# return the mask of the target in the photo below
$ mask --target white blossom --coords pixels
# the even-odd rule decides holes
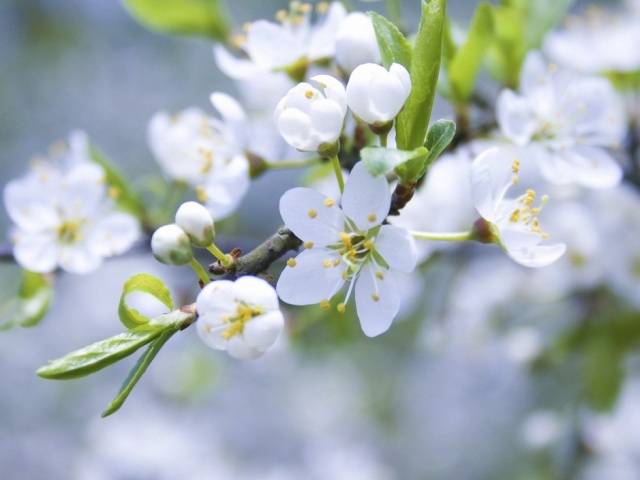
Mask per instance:
[[[596,77],[586,77],[546,64],[539,52],[532,52],[527,57],[522,71],[519,94],[507,89],[502,92],[497,100],[497,118],[502,133],[516,145],[528,147],[523,151],[523,161],[536,162],[547,180],[556,184],[576,184],[593,188],[603,188],[615,186],[620,182],[622,175],[621,167],[606,149],[619,146],[625,134],[625,115],[621,101],[607,80]]]
[[[242,359],[255,358],[263,354],[272,347],[284,328],[284,319],[279,307],[278,299],[275,290],[265,281],[256,277],[246,276],[234,281],[222,280],[209,283],[198,295],[196,306],[198,314],[197,329],[199,336],[206,345],[217,350],[226,350],[232,357]]]
[[[501,246],[510,257],[519,264],[530,267],[541,267],[551,264],[564,254],[566,247],[565,243],[543,244],[550,236],[543,230],[540,223],[539,215],[547,199],[544,195],[539,205],[535,205],[537,194],[532,188],[517,198],[507,198],[506,194],[511,187],[518,183],[518,175],[520,167],[519,150],[495,147],[485,151],[474,160],[471,176],[472,195],[476,209],[481,216],[491,224]]]
[[[149,124],[149,143],[155,157],[169,178],[188,183],[195,187],[198,198],[210,211],[214,219],[221,219],[231,214],[239,205],[249,187],[249,167],[246,155],[246,147],[249,143],[246,114],[238,102],[228,95],[216,92],[211,95],[211,102],[222,118],[214,118],[195,108],[189,108],[173,116],[163,112],[156,114]]]
[[[172,265],[183,265],[189,263],[193,257],[190,240],[186,232],[176,224],[170,224],[159,227],[152,236],[151,241],[151,249],[154,256],[159,262]]]
[[[193,244],[202,247],[208,247],[213,241],[215,232],[213,220],[209,211],[199,203],[191,201],[182,204],[178,209],[175,216],[175,222],[189,237]]]
[[[36,272],[50,272],[59,267],[69,272],[82,274],[97,270],[104,258],[121,254],[128,250],[140,236],[140,229],[137,219],[126,213],[119,211],[110,197],[103,169],[89,160],[86,138],[76,135],[72,138],[70,150],[62,149],[62,155],[55,153],[56,161],[35,161],[30,172],[26,176],[9,182],[4,190],[4,203],[10,218],[16,224],[11,233],[16,261],[24,268]]]
[[[367,15],[361,12],[352,12],[342,22],[336,34],[336,51],[335,55],[337,64],[348,73],[352,72],[357,66],[367,63],[380,63],[381,59],[379,47],[371,18]]]
[[[347,13],[341,2],[332,2],[325,11],[320,7],[318,18],[315,23],[311,22],[311,5],[294,2],[290,12],[282,10],[276,16],[279,24],[262,19],[245,25],[245,34],[236,39],[236,43],[240,46],[248,58],[244,59],[235,58],[218,45],[214,50],[218,64],[231,78],[247,78],[276,70],[281,70],[300,62],[310,63],[333,58],[335,51],[336,33]]]
[[[358,118],[371,125],[385,124],[393,120],[402,108],[411,90],[411,80],[408,72],[403,65],[393,63],[388,70],[382,66],[372,63],[366,63],[355,68],[349,79],[346,90],[348,106]]]
[[[346,96],[344,86],[336,79],[327,75],[319,75],[311,78],[311,83],[303,82],[292,88],[276,107],[274,118],[280,133],[287,142],[296,149],[303,151],[320,151],[326,148],[333,149],[341,134],[346,113]]]
[[[296,305],[320,304],[327,308],[330,300],[346,283],[348,287],[345,300],[338,305],[338,310],[343,311],[354,288],[358,315],[364,333],[369,336],[375,336],[385,332],[390,326],[400,307],[400,298],[395,279],[396,272],[410,273],[416,266],[416,256],[414,242],[408,231],[402,228],[382,224],[388,213],[391,197],[389,187],[384,176],[374,178],[361,161],[353,169],[346,184],[340,207],[335,200],[309,188],[295,188],[285,192],[280,201],[280,213],[286,225],[304,242],[305,250],[296,257],[289,260],[278,281],[277,292],[283,301]]]

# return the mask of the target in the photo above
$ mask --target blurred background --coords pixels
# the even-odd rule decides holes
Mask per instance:
[[[124,280],[144,270],[168,281],[176,297],[193,298],[188,272],[158,265],[147,253],[130,254],[107,262],[99,272],[87,276],[59,275],[56,279],[54,305],[39,327],[0,332],[0,477],[8,479],[332,479],[336,480],[449,479],[640,479],[640,382],[633,379],[639,365],[635,350],[640,318],[630,303],[602,287],[555,298],[527,293],[547,280],[510,263],[507,259],[470,248],[438,255],[425,265],[421,280],[411,285],[419,293],[390,332],[377,339],[364,339],[353,316],[325,319],[314,309],[290,312],[290,336],[259,362],[239,362],[203,346],[192,328],[176,336],[163,350],[120,413],[103,420],[98,415],[117,390],[134,360],[128,360],[79,381],[49,382],[33,374],[45,361],[121,330],[115,310]],[[234,85],[215,68],[210,41],[151,33],[135,22],[119,3],[94,0],[3,0],[0,9],[0,185],[25,172],[29,159],[79,127],[132,179],[159,172],[146,143],[146,123],[157,110],[173,111],[192,105],[208,110],[208,96],[213,89],[234,93]],[[225,232],[252,246],[278,225],[277,198],[297,180],[295,173],[271,172],[256,181],[237,216],[225,223]],[[286,1],[229,1],[235,24],[272,16]],[[465,25],[478,2],[449,1],[450,16]],[[19,269],[0,263],[0,290],[14,287]],[[403,17],[412,30],[420,12],[418,1],[402,0]],[[358,10],[381,9],[381,3],[351,1]],[[0,212],[0,230],[4,239],[10,223],[3,208]],[[451,114],[442,103],[433,118]],[[637,239],[637,222],[624,233]]]

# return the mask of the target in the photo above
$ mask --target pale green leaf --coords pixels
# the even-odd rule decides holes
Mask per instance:
[[[31,327],[36,325],[43,319],[47,312],[53,297],[53,288],[51,278],[43,274],[23,270],[21,281],[16,294],[0,307],[0,330],[7,330],[16,327]]]
[[[408,69],[411,69],[411,47],[408,41],[395,24],[376,12],[368,12],[373,24],[377,39],[378,44],[380,51],[383,65],[388,69],[393,63],[400,63]]]
[[[145,273],[135,275],[128,279],[124,285],[118,308],[118,311],[121,322],[128,328],[133,328],[147,323],[151,320],[127,304],[127,295],[136,292],[142,292],[153,296],[170,310],[173,310],[173,303],[170,292],[162,280],[154,276]]]
[[[384,175],[392,171],[405,163],[417,158],[426,156],[427,150],[423,147],[410,151],[405,151],[391,148],[377,147],[368,147],[361,150],[361,158],[370,173],[375,176]]]
[[[422,2],[422,15],[412,55],[410,72],[412,84],[411,93],[404,107],[398,116],[396,122],[396,141],[399,148],[405,150],[411,150],[423,145],[430,118],[436,91],[442,53],[443,35],[446,5],[446,0],[432,0]]]

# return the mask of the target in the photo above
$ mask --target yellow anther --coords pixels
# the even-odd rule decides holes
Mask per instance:
[[[376,278],[380,280],[383,280],[384,278],[384,273],[381,271],[377,271],[375,274]]]
[[[374,302],[378,302],[380,299],[380,295],[376,293],[373,293],[371,296],[371,297]]]
[[[511,167],[513,175],[512,178],[512,184],[516,185],[519,181],[520,163],[519,159],[514,159]]]
[[[346,307],[345,303],[339,303],[336,308],[336,310],[340,313],[344,313],[346,311]]]
[[[313,219],[317,217],[317,211],[313,209],[310,209],[307,213],[310,218]]]
[[[324,310],[326,310],[330,309],[331,306],[329,301],[327,300],[322,300],[319,304],[320,308]]]
[[[310,241],[307,241],[306,243],[305,241],[303,245],[305,249],[312,249],[314,247],[314,243]]]
[[[112,186],[108,188],[107,192],[108,196],[112,199],[116,199],[120,197],[121,193],[121,191],[118,187],[114,186]]]
[[[332,207],[335,203],[335,201],[331,198],[326,198],[323,203],[327,207]]]
[[[520,217],[520,211],[521,210],[517,209],[513,211],[509,219],[511,223],[516,223],[519,221]]]
[[[247,43],[247,39],[246,35],[242,34],[235,34],[231,36],[230,41],[232,45],[238,48],[242,47]],[[174,120],[174,122],[176,121],[178,120]]]
[[[371,251],[374,249],[375,245],[373,241],[369,239],[369,240],[364,241],[363,245],[366,250]]]
[[[312,99],[314,96],[314,92],[311,90],[306,90],[304,96],[308,99]]]
[[[340,238],[344,245],[347,249],[350,249],[352,245],[351,238],[351,236],[345,232],[341,232],[340,234]]]
[[[195,190],[196,197],[198,201],[202,203],[206,203],[208,199],[207,189],[203,186],[197,186]]]
[[[297,262],[295,258],[289,258],[287,261],[287,266],[291,267],[292,268],[296,266],[297,264]]]
[[[377,218],[376,214],[372,213],[368,215],[367,218],[369,222],[376,222]]]
[[[326,14],[329,8],[329,3],[325,1],[322,1],[317,4],[316,5],[316,12],[319,14]]]
[[[322,263],[324,268],[331,268],[333,265],[333,261],[330,259],[324,259]]]
[[[287,10],[281,9],[275,14],[275,19],[279,22],[283,23],[287,20],[288,16]]]
[[[341,258],[335,258],[333,261],[333,266],[336,267],[341,264]]]
[[[252,24],[249,22],[244,22],[242,26],[242,30],[246,33],[252,28]]]

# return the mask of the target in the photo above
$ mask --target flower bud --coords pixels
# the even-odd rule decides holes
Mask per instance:
[[[388,71],[382,66],[371,63],[366,63],[358,66],[351,74],[346,90],[347,104],[354,114],[369,125],[381,126],[390,122],[394,119],[402,108],[411,91],[411,80],[408,72],[401,64],[393,63]]]
[[[178,225],[170,224],[158,228],[154,233],[151,240],[151,247],[154,257],[161,263],[176,265],[181,265],[189,263],[193,257],[189,237]]]
[[[380,63],[381,59],[379,48],[371,19],[369,16],[361,12],[353,12],[346,17],[341,24],[336,35],[336,61],[341,68],[348,73],[352,72],[357,66],[367,63]]]
[[[279,133],[284,137],[285,141],[298,150],[314,152],[326,149],[337,142],[341,134],[347,109],[345,87],[336,79],[327,75],[319,75],[312,78],[310,83],[303,82],[292,88],[278,104],[274,113],[274,117]]]
[[[211,215],[205,207],[198,203],[193,201],[189,201],[182,204],[178,209],[175,216],[175,223],[186,233],[193,244],[200,247],[208,247],[213,241],[215,233],[213,220]]]

